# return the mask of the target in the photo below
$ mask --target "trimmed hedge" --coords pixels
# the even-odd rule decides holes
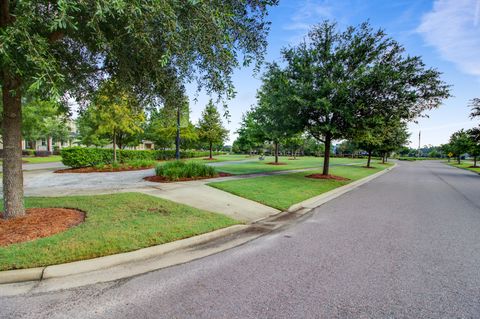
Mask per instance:
[[[60,153],[62,158],[62,163],[67,166],[75,168],[112,164],[113,160],[113,149],[76,147],[70,147],[68,148],[63,148]],[[175,150],[117,150],[117,161],[124,163],[137,160],[149,160],[153,161],[162,160],[170,160],[175,158]],[[182,158],[204,157],[209,155],[209,151],[181,151],[180,156]],[[216,152],[215,155],[224,154],[221,152]]]

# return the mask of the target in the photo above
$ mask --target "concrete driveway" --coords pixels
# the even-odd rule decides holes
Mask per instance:
[[[314,213],[291,227],[271,234],[239,247],[189,263],[153,272],[126,280],[45,294],[20,296],[0,299],[0,317],[5,318],[479,318],[480,312],[480,176],[470,172],[450,167],[438,162],[401,163],[395,170],[371,182],[316,209]]]

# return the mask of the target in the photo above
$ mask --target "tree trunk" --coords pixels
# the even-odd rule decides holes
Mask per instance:
[[[52,151],[52,139],[49,135],[47,138],[47,151],[50,152]]]
[[[20,80],[10,77],[4,70],[3,77],[3,86],[2,88],[3,102],[3,181],[4,209],[3,218],[12,218],[24,216],[25,212],[23,200],[23,184],[21,134],[22,117],[21,110],[21,97]]]
[[[387,154],[383,154],[382,159],[382,164],[385,164],[386,160],[385,161],[386,155]]]
[[[278,164],[278,151],[279,147],[278,146],[278,142],[274,142],[275,150],[274,148],[275,156],[275,164]]]
[[[472,166],[477,167],[477,157],[475,154],[474,159],[474,165]]]
[[[213,145],[212,147],[212,142],[210,142],[209,145],[209,159],[213,159],[212,152]]]
[[[176,134],[176,138],[175,142],[176,148],[175,156],[176,160],[180,160],[180,106],[178,106],[177,109],[177,121]]]
[[[117,161],[117,151],[116,147],[117,149],[116,140],[116,134],[114,129],[113,134],[113,162],[116,163]]]
[[[459,156],[458,155],[457,160],[458,164],[461,164],[461,157]]]
[[[369,151],[368,154],[367,168],[370,168],[371,162],[372,151]]]
[[[330,133],[327,133],[325,137],[325,146],[323,170],[323,175],[328,175],[329,173],[329,166],[330,156],[331,138],[332,138]]]

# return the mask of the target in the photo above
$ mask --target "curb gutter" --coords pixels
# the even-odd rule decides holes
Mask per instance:
[[[288,210],[256,221],[248,225],[236,225],[181,240],[128,252],[85,260],[49,266],[15,270],[0,271],[0,284],[20,284],[26,282],[40,282],[44,280],[84,274],[130,263],[146,260],[186,248],[191,248],[233,235],[246,236],[236,240],[235,244],[224,249],[235,247],[279,228],[313,211],[313,209],[378,177],[390,171],[398,165],[396,164],[377,173],[328,192],[291,206]]]
[[[168,243],[141,249],[130,252],[123,253],[68,263],[42,267],[14,270],[0,271],[0,284],[15,283],[29,281],[37,281],[45,279],[74,275],[108,268],[122,264],[147,259],[165,254],[180,249],[187,248],[191,246],[202,244],[216,239],[242,231],[250,226],[245,225],[236,225],[192,237]]]
[[[317,196],[291,206],[286,210],[289,212],[294,212],[305,208],[312,209],[321,205],[331,200],[364,184],[390,171],[398,165],[395,163],[394,165],[374,174],[348,184]]]

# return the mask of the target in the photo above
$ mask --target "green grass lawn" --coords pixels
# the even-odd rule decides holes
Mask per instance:
[[[321,170],[281,175],[262,177],[211,183],[207,185],[247,198],[281,210],[286,210],[292,205],[349,183],[380,171],[392,164],[376,164],[375,168],[368,169],[361,166],[334,166],[330,168],[330,174],[345,177],[352,180],[346,181],[325,180],[306,178],[305,176],[310,174],[321,173]]]
[[[52,156],[44,157],[23,157],[22,160],[29,163],[30,164],[44,163],[57,162],[61,162],[61,156],[59,155],[50,155]]]
[[[246,155],[239,155],[234,154],[230,155],[221,155],[213,156],[214,160],[206,160],[204,159],[209,157],[204,157],[194,158],[184,159],[187,161],[198,161],[206,163],[213,162],[220,162],[235,161],[239,161],[251,159],[258,159],[258,157],[253,157]]]
[[[447,164],[451,166],[468,170],[475,172],[480,174],[480,167],[474,168],[473,168],[469,166],[473,166],[473,161],[461,161],[461,165],[456,162],[457,161],[451,160],[451,162],[446,162]],[[480,160],[478,163],[477,161],[477,166],[480,166]]]
[[[219,171],[237,175],[240,174],[246,174],[276,171],[292,170],[297,169],[307,168],[322,167],[323,163],[323,158],[315,157],[299,157],[295,160],[291,160],[287,157],[280,157],[279,162],[287,164],[285,165],[269,165],[268,163],[275,161],[273,157],[267,157],[262,161],[258,160],[252,161],[248,161],[244,163],[234,163],[236,164],[218,166],[217,169]],[[365,159],[335,158],[331,158],[331,164],[367,163]]]
[[[48,237],[27,242],[0,247],[0,270],[16,269],[43,266],[86,259],[130,251],[146,247],[178,240],[233,225],[239,223],[234,220],[222,215],[208,212],[147,195],[138,193],[120,193],[122,194],[87,196],[80,196],[49,198],[26,198],[26,207],[58,207],[77,208],[87,213],[85,222],[64,232]]]

